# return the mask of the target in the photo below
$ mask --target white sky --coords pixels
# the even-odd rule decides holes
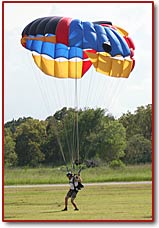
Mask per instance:
[[[152,23],[152,9],[150,3],[72,3],[33,3],[7,3],[5,7],[5,54],[4,58],[5,62],[5,83],[4,87],[5,91],[4,99],[5,105],[5,122],[10,120],[29,116],[40,119],[44,119],[56,111],[64,106],[74,106],[74,80],[69,80],[61,81],[61,80],[46,76],[38,69],[34,63],[30,52],[23,48],[20,43],[21,33],[25,26],[33,20],[40,17],[59,15],[57,16],[66,16],[74,18],[78,18],[84,21],[110,20],[114,24],[124,28],[128,31],[134,42],[136,47],[135,54],[136,63],[135,68],[128,79],[116,79],[104,76],[95,72],[93,67],[88,71],[81,81],[78,80],[78,106],[83,107],[87,106],[92,107],[98,107],[107,108],[116,118],[129,111],[134,111],[138,106],[145,105],[152,103]]]

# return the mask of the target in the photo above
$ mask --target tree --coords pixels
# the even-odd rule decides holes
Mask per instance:
[[[78,141],[79,139],[80,161],[85,159],[95,157],[97,150],[95,150],[96,146],[96,138],[101,125],[102,118],[104,117],[104,110],[100,109],[86,109],[83,111],[81,110],[69,109],[64,108],[59,111],[52,117],[47,118],[48,123],[46,128],[48,140],[47,141],[47,145],[45,145],[45,149],[49,149],[46,151],[48,155],[46,157],[51,153],[51,160],[56,163],[55,156],[56,152],[57,162],[60,164],[62,156],[57,143],[57,139],[58,137],[63,149],[65,157],[67,162],[71,162],[77,159],[77,151]],[[77,129],[77,123],[78,125],[78,132]]]
[[[117,120],[111,115],[105,115],[105,111],[99,108],[95,109],[90,109],[78,110],[70,108],[68,109],[65,107],[58,111],[52,116],[50,116],[44,121],[35,120],[30,117],[26,118],[21,118],[5,123],[5,137],[4,141],[5,151],[5,164],[11,166],[17,165],[20,166],[37,166],[41,163],[47,165],[60,165],[66,162],[69,163],[77,159],[78,147],[79,149],[79,161],[90,160],[101,160],[106,162],[110,162],[114,160],[119,161],[121,160],[127,163],[136,163],[151,162],[151,152],[152,116],[151,105],[138,107],[134,114],[129,112],[123,115]]]
[[[145,106],[142,106],[138,107],[134,114],[127,112],[127,113],[122,115],[119,119],[119,122],[121,122],[125,128],[126,129],[126,133],[127,139],[128,139],[134,135],[137,134],[141,134],[146,138],[150,140],[151,140],[152,132],[152,105],[150,104],[144,107]]]
[[[102,121],[105,115],[105,111],[103,109],[97,108],[96,110],[92,109],[87,109],[79,113],[79,130],[80,148],[80,152],[81,158],[82,160],[86,159],[90,159],[96,156],[99,150],[99,133],[102,129]]]
[[[126,130],[126,138],[128,139],[133,135],[138,133],[139,126],[138,126],[135,117],[134,119],[134,114],[133,114],[129,112],[126,112],[128,113],[122,115],[119,119],[119,122],[122,123]]]
[[[148,104],[150,105],[144,106],[146,107],[142,106],[138,107],[136,111],[135,112],[135,119],[136,125],[137,125],[139,129],[138,128],[138,133],[143,135],[144,137],[145,138],[151,140],[152,132],[152,105]]]
[[[67,111],[64,107],[63,109],[57,112],[56,112],[54,116],[49,116],[46,120],[47,124],[46,129],[46,135],[47,135],[46,139],[42,148],[44,148],[42,150],[45,155],[45,159],[44,163],[53,165],[57,165],[64,164],[63,157],[64,156],[62,154],[63,152],[67,162],[69,162],[70,161],[68,157],[68,151],[66,148],[66,141],[65,143],[66,138],[64,134],[65,130],[64,123],[64,115],[62,114],[62,110],[65,110],[67,114]]]
[[[16,137],[16,144],[15,149],[18,156],[18,165],[21,166],[35,166],[37,165],[44,160],[44,155],[42,152],[40,147],[44,140],[45,136],[45,123],[42,121],[35,120],[31,119],[29,119],[25,121],[25,123],[20,124],[16,129],[16,133],[15,131]]]
[[[103,130],[100,134],[100,148],[99,155],[101,158],[102,159],[108,162],[113,160],[117,160],[121,158],[125,155],[124,151],[126,147],[126,134],[125,129],[121,123],[120,124],[117,120],[115,121],[109,121],[109,122],[104,124],[104,128]]]
[[[26,117],[28,118],[22,117],[24,118],[19,118],[18,120],[14,120],[13,118],[13,120],[6,123],[5,124],[5,128],[9,128],[13,135],[15,132],[17,127],[21,124],[26,122],[28,120],[33,118],[29,117]]]
[[[127,143],[127,147],[125,151],[126,155],[124,159],[125,162],[133,164],[149,162],[151,162],[151,155],[152,147],[151,143],[152,139],[152,105],[150,104],[146,106],[142,106],[138,107],[136,111],[132,115],[129,111],[127,114],[123,114],[123,116],[119,119],[120,123],[122,123],[126,130]]]
[[[125,151],[126,155],[124,159],[125,162],[131,164],[146,163],[151,162],[151,158],[152,148],[151,141],[147,139],[142,135],[140,134],[138,134],[133,136],[128,140],[126,149]]]
[[[4,141],[4,161],[6,166],[15,166],[17,163],[17,154],[15,152],[15,144],[12,133],[11,132],[9,128],[6,128],[4,132],[5,133],[4,136],[5,134]]]

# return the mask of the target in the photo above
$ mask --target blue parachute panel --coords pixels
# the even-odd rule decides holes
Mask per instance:
[[[122,55],[122,56],[124,55],[122,47],[118,39],[114,33],[113,34],[112,30],[109,29],[111,28],[105,27],[104,28],[105,30],[108,38],[111,45],[111,49],[112,49],[110,53],[112,55],[110,56]]]
[[[30,50],[31,50],[32,42],[32,40],[27,39],[26,42],[26,48]],[[31,38],[35,36],[29,35],[30,38],[31,36]]]
[[[83,50],[80,48],[75,47],[71,47],[69,51],[69,59],[76,57],[81,58],[82,60],[83,56]]]
[[[72,20],[70,24],[69,37],[69,46],[72,47],[78,47],[82,48],[83,46],[83,26],[81,21],[77,19],[73,20]]]
[[[123,53],[123,57],[129,56],[130,54],[130,50],[124,38],[115,30],[111,28],[110,29],[115,35],[119,41],[122,48]]]
[[[99,52],[103,52],[104,51],[103,48],[102,44],[105,42],[108,42],[108,38],[104,29],[104,27],[96,24],[95,23],[94,27],[96,31],[97,35],[97,49]]]
[[[94,24],[90,22],[83,22],[83,34],[84,32],[83,39],[83,47],[84,49],[91,48],[95,50],[97,50],[97,36],[96,31],[94,27]]]
[[[55,44],[48,42],[43,42],[41,53],[41,54],[45,54],[53,58],[55,57]]]
[[[68,59],[69,54],[68,47],[66,45],[59,43],[57,45],[56,43],[55,52],[55,58],[63,57]]]

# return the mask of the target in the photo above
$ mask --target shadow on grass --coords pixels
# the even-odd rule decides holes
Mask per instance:
[[[62,209],[60,210],[54,210],[42,212],[40,212],[45,214],[46,212],[46,214],[49,213],[57,213],[61,212],[66,213],[65,211],[62,211]]]

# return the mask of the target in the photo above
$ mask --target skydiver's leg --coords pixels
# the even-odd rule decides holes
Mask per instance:
[[[71,202],[75,209],[76,210],[80,210],[76,207],[78,206],[76,205],[73,198],[71,198]]]
[[[68,201],[68,197],[66,195],[65,200],[65,209],[67,210]]]
[[[61,211],[67,211],[68,199],[67,195],[65,198],[65,206],[63,210]]]
[[[71,202],[75,209],[75,210],[79,210],[77,207],[77,206],[74,201],[76,197],[77,193],[78,192],[73,192],[72,196],[71,197]]]
[[[68,201],[69,197],[71,196],[71,192],[70,189],[65,197],[65,206],[63,210],[61,211],[67,211]]]

